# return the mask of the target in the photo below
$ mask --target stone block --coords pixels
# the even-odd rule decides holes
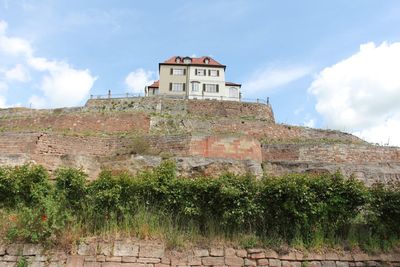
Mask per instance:
[[[321,262],[319,261],[311,261],[308,263],[308,267],[321,267]]]
[[[48,263],[47,267],[63,267],[65,266],[63,261],[55,261]]]
[[[31,267],[44,267],[46,266],[45,262],[30,262],[29,265]]]
[[[4,255],[2,259],[2,261],[7,262],[16,262],[18,260],[18,256],[10,255]]]
[[[209,251],[206,249],[199,249],[195,248],[197,249],[193,249],[194,256],[201,257],[205,257],[209,256]]]
[[[76,255],[72,255],[67,257],[66,267],[83,267],[84,265],[84,257],[82,256]]]
[[[258,253],[264,252],[264,249],[252,248],[251,249],[247,249],[247,251],[249,254]]]
[[[336,261],[336,267],[349,267],[349,265],[348,261]]]
[[[106,260],[106,256],[102,255],[97,255],[96,257],[96,261],[99,262],[105,262]]]
[[[380,264],[376,261],[367,261],[366,264],[366,266],[371,267],[378,267],[379,265]]]
[[[2,244],[0,244],[0,256],[1,256],[5,255],[6,251],[6,247]]]
[[[85,257],[84,261],[87,262],[95,262],[96,260],[96,256],[85,256]]]
[[[266,258],[266,256],[264,252],[259,252],[257,253],[253,253],[248,255],[248,258],[253,259],[259,259]]]
[[[101,267],[102,263],[100,262],[85,262],[84,265],[84,267]]]
[[[363,262],[359,261],[357,262],[355,262],[355,266],[358,267],[363,267],[367,265]]]
[[[23,250],[23,244],[22,244],[16,243],[18,244],[10,244],[6,249],[6,251],[8,255],[17,256],[22,254]]]
[[[247,251],[243,249],[239,249],[237,250],[236,251],[236,256],[243,258],[247,257]]]
[[[211,248],[210,251],[210,256],[220,257],[224,256],[224,249],[222,248]]]
[[[48,257],[45,255],[39,255],[41,254],[34,256],[32,260],[36,262],[43,262],[48,260]]]
[[[136,256],[136,258],[139,254],[139,246],[134,244],[121,241],[115,241],[114,243],[113,252],[113,256]]]
[[[137,262],[137,259],[139,258],[135,257],[127,256],[123,256],[121,261],[124,263],[132,263]]]
[[[216,265],[223,266],[225,264],[224,257],[203,257],[202,260],[202,264],[205,265],[215,266]]]
[[[301,267],[302,263],[298,261],[292,261],[291,263],[291,267]]]
[[[200,265],[202,264],[201,257],[191,256],[190,257],[189,255],[187,264],[191,266],[195,266]]]
[[[122,257],[120,256],[106,256],[105,259],[106,262],[120,262],[122,261]]]
[[[140,246],[139,253],[139,257],[144,258],[161,258],[164,256],[165,248],[162,244],[141,244]],[[134,256],[136,255],[131,255]]]
[[[225,256],[225,265],[242,266],[244,262],[243,258],[235,256]]]
[[[169,264],[157,263],[159,264],[155,264],[154,267],[170,267],[170,265]]]
[[[244,266],[257,266],[257,262],[254,260],[249,259],[245,258],[244,261]]]
[[[335,261],[322,261],[321,264],[322,267],[336,267],[336,265]]]
[[[278,259],[279,257],[277,253],[278,252],[276,252],[273,250],[267,250],[263,253],[265,253],[266,258],[271,259]]]
[[[267,259],[258,259],[257,262],[257,266],[269,266],[269,260]]]
[[[43,247],[41,245],[37,244],[24,244],[23,247],[22,255],[27,256],[32,256],[41,254],[43,250]]]
[[[16,266],[15,262],[4,262],[0,261],[0,267],[14,267]],[[0,259],[1,261],[1,257]]]
[[[225,256],[235,256],[236,254],[236,250],[232,248],[225,248]]]
[[[138,263],[146,263],[151,264],[160,263],[161,261],[161,259],[159,258],[140,258],[140,256],[137,260]]]
[[[281,261],[278,259],[269,259],[269,266],[272,267],[281,267]]]
[[[290,261],[285,260],[281,260],[281,267],[291,267],[291,265]]]

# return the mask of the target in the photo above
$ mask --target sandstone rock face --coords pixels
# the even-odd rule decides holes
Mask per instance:
[[[31,162],[43,165],[51,172],[62,166],[82,168],[92,179],[96,178],[101,169],[107,168],[116,171],[128,171],[134,174],[144,169],[158,166],[163,158],[170,158],[176,161],[179,173],[184,176],[203,175],[212,176],[227,172],[238,174],[250,173],[260,178],[263,174],[275,176],[296,172],[327,173],[341,172],[347,177],[354,176],[369,185],[378,181],[383,182],[400,181],[400,148],[375,146],[369,144],[352,135],[336,131],[322,130],[279,124],[275,123],[272,109],[270,105],[255,103],[185,100],[161,98],[123,98],[119,99],[90,99],[84,107],[42,110],[34,110],[22,108],[0,109],[0,166],[13,166]]]

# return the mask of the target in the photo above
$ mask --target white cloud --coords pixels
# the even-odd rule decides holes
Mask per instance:
[[[307,120],[305,123],[304,121],[304,126],[307,127],[314,128],[315,126],[315,121],[314,119],[311,119]]]
[[[145,86],[152,84],[154,80],[154,73],[151,71],[145,71],[144,69],[140,68],[136,70],[129,73],[127,77],[125,79],[125,83],[128,87],[129,89],[128,91],[132,93],[137,93],[144,94],[144,90]]]
[[[311,67],[303,66],[282,67],[278,67],[268,66],[268,67],[256,70],[243,84],[242,88],[242,92],[245,94],[253,95],[260,92],[265,92],[270,91],[276,88],[286,85],[307,75],[311,73],[312,69]]]
[[[394,145],[400,145],[398,138],[400,119],[400,77],[399,73],[400,67],[400,43],[383,43],[377,47],[374,43],[368,43],[360,46],[360,51],[330,67],[323,69],[315,79],[309,88],[309,92],[317,98],[316,110],[325,118],[328,127],[338,129],[347,128],[368,140],[377,143],[386,143],[389,137]]]
[[[5,71],[3,81],[0,79],[0,83],[3,83],[8,87],[11,87],[7,84],[12,81],[28,82],[30,79],[30,69],[35,76],[37,80],[41,80],[39,87],[42,95],[32,95],[29,102],[35,107],[75,106],[88,97],[90,91],[97,77],[91,75],[89,69],[78,69],[63,61],[51,60],[41,57],[34,56],[34,50],[29,42],[21,38],[11,37],[6,34],[7,27],[7,23],[0,20],[0,56],[2,55],[12,59],[14,67]],[[0,69],[7,69],[7,67],[0,62]],[[31,86],[36,88],[36,85]]]
[[[30,80],[29,74],[27,70],[23,65],[19,64],[18,63],[15,67],[6,71],[5,72],[5,76],[7,80],[13,81],[26,82]]]

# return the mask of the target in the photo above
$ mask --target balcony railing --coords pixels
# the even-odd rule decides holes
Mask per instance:
[[[114,94],[109,93],[105,95],[90,95],[90,99],[107,99],[130,98],[142,98],[146,97],[167,98],[172,99],[189,100],[187,99],[194,100],[204,100],[227,101],[236,101],[241,102],[260,103],[268,105],[270,104],[269,97],[267,99],[255,98],[241,98],[221,96],[199,95],[194,95],[188,96],[184,95],[180,96],[181,95],[175,95],[159,94],[148,96],[144,96],[143,94],[137,93]]]

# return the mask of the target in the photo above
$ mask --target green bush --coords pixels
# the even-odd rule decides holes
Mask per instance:
[[[61,169],[56,172],[56,181],[54,185],[48,182],[48,173],[41,166],[27,165],[11,168],[0,168],[0,204],[3,210],[11,213],[15,219],[8,223],[8,237],[12,240],[23,240],[33,242],[56,239],[68,223],[80,225],[92,234],[113,229],[125,229],[146,238],[149,233],[157,233],[157,227],[167,236],[172,234],[171,243],[181,243],[184,233],[199,233],[206,236],[219,235],[238,237],[245,246],[261,242],[268,244],[287,242],[291,244],[310,246],[332,242],[350,243],[368,249],[378,246],[384,247],[389,242],[376,242],[400,236],[400,185],[387,186],[379,185],[368,188],[354,178],[346,179],[341,174],[323,175],[297,174],[257,181],[252,177],[227,174],[216,177],[198,177],[194,179],[177,177],[175,162],[165,159],[158,168],[133,176],[126,173],[116,175],[104,170],[94,182],[88,182],[87,177],[81,170],[69,169]],[[147,216],[152,219],[147,220],[142,217]]]
[[[371,188],[371,192],[370,211],[372,216],[371,220],[376,232],[382,235],[396,235],[398,238],[400,235],[400,183],[396,183],[388,186],[381,184],[376,184]]]
[[[63,168],[56,171],[56,182],[55,186],[56,188],[56,192],[59,196],[64,198],[65,204],[68,208],[79,210],[81,209],[83,204],[86,202],[87,188],[87,175],[81,170],[74,169],[70,168]]]
[[[15,207],[19,204],[30,205],[34,205],[42,201],[43,198],[50,194],[51,188],[48,177],[48,172],[41,166],[28,164],[17,167],[12,167],[0,168],[0,200],[2,205],[6,207]]]

